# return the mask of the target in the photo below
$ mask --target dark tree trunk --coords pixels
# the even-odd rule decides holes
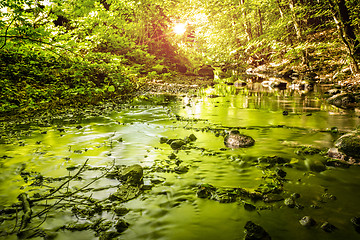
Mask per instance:
[[[339,16],[342,23],[344,27],[344,32],[345,36],[349,39],[351,45],[352,43],[353,47],[353,54],[356,55],[360,55],[360,45],[359,41],[356,37],[354,29],[352,25],[351,26],[351,22],[348,9],[345,4],[345,0],[338,0],[337,3],[339,10]]]
[[[358,66],[360,59],[360,42],[356,37],[354,28],[351,24],[351,20],[350,18],[349,11],[345,4],[345,0],[338,0],[334,2],[333,0],[328,0],[328,1],[333,11],[333,17],[339,31],[339,35],[346,46],[347,47],[349,56],[352,62],[352,72],[359,72],[359,66]]]

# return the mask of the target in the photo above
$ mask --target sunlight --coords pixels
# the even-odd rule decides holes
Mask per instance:
[[[186,29],[186,24],[182,23],[180,23],[176,24],[173,28],[173,32],[179,35],[181,35],[185,33]]]

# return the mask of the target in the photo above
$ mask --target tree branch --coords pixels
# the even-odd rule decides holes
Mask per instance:
[[[2,46],[0,48],[1,49],[5,47],[7,39],[7,33],[9,28],[16,19],[18,16],[15,16],[7,27],[5,31],[5,36],[0,36],[0,37],[4,37],[4,42]]]

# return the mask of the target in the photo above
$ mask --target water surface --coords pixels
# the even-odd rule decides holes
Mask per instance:
[[[118,239],[148,239],[193,240],[244,239],[244,224],[250,220],[260,225],[275,239],[358,239],[360,235],[355,231],[350,222],[351,217],[360,216],[360,207],[358,203],[360,196],[360,168],[356,166],[345,168],[326,167],[326,171],[313,171],[311,166],[316,162],[326,162],[323,155],[296,155],[296,146],[308,145],[322,149],[329,149],[341,134],[328,131],[335,127],[342,133],[357,129],[360,125],[359,113],[355,111],[345,111],[329,105],[321,97],[324,89],[320,88],[311,93],[263,88],[260,83],[241,88],[224,85],[219,85],[203,90],[195,96],[190,95],[173,99],[166,96],[157,97],[163,100],[164,104],[147,104],[140,100],[134,105],[99,116],[53,121],[45,126],[34,124],[19,126],[19,132],[11,133],[11,141],[1,145],[0,192],[2,206],[13,203],[20,192],[32,189],[19,174],[22,169],[41,173],[45,176],[58,177],[74,173],[68,171],[68,167],[81,165],[89,158],[88,164],[92,166],[128,165],[139,164],[145,168],[144,184],[150,184],[155,179],[159,180],[154,186],[135,199],[122,205],[132,210],[123,217],[131,226]],[[243,188],[252,191],[264,182],[264,169],[253,163],[262,156],[278,156],[291,160],[291,167],[282,167],[287,173],[283,194],[300,193],[298,201],[304,208],[288,208],[282,201],[274,203],[252,202],[248,199],[231,203],[221,203],[212,200],[198,198],[196,194],[198,185],[206,183],[219,188]],[[234,128],[254,138],[256,142],[252,147],[240,149],[225,148],[223,134]],[[160,137],[182,139],[193,133],[197,138],[187,150],[174,151],[169,145],[160,143]],[[152,166],[172,164],[168,156],[174,153],[190,171],[181,173],[154,171]],[[90,231],[72,232],[66,231],[58,234],[56,239],[99,239]],[[46,220],[42,227],[48,229],[77,219],[68,214],[58,214],[57,217]],[[304,228],[298,222],[305,215],[311,215],[319,224],[311,228]],[[327,221],[336,226],[337,230],[328,234],[320,229],[320,224]],[[115,190],[97,192],[93,197],[102,200]],[[94,184],[98,187],[112,184],[116,180],[102,179]],[[254,204],[259,210],[249,211],[244,209],[244,201]],[[89,172],[83,179],[90,179],[99,173]],[[335,196],[336,200],[323,198],[325,192]],[[117,217],[103,213],[103,218],[115,219]],[[0,227],[6,229],[12,227],[3,223]]]

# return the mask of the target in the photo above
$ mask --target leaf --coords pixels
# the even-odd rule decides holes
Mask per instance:
[[[115,87],[112,85],[108,87],[108,91],[110,92],[114,92],[115,91]]]

